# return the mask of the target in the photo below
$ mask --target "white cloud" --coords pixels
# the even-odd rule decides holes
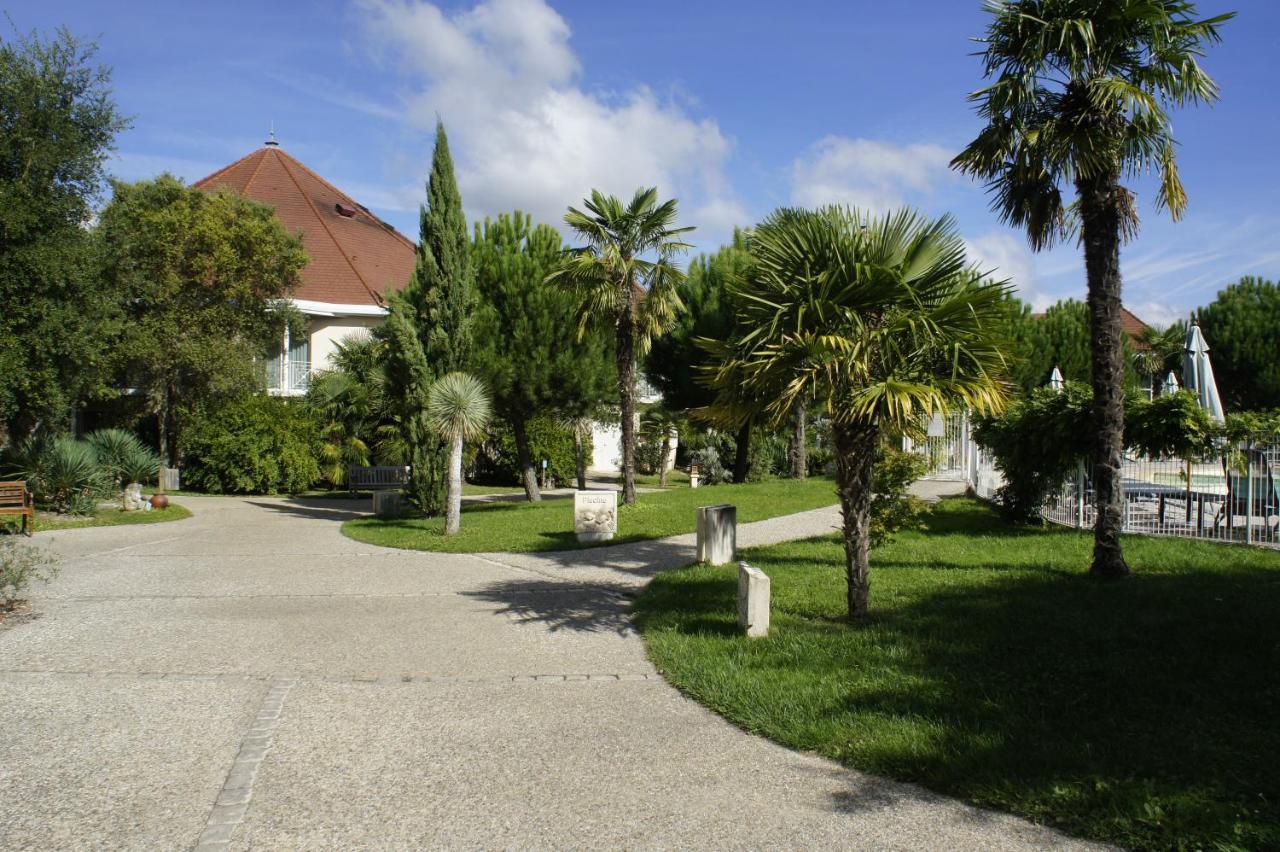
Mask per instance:
[[[682,199],[681,224],[701,225],[696,216],[707,215],[706,231],[732,224],[749,224],[723,173],[732,145],[713,120],[693,118],[682,105],[661,98],[643,85],[617,95],[589,91],[581,85],[581,64],[569,45],[570,30],[565,20],[542,0],[487,0],[454,15],[421,0],[362,0],[368,37],[410,77],[412,90],[407,96],[407,117],[413,126],[429,131],[439,116],[446,123],[464,202],[472,218],[520,207],[544,222],[559,225],[568,204],[578,204],[594,188],[626,198],[638,187],[657,185],[662,196]]]
[[[792,202],[798,206],[814,207],[835,203],[851,205],[880,212],[902,205],[907,199],[930,195],[939,185],[951,178],[949,167],[951,153],[941,146],[922,143],[900,146],[870,139],[827,136],[816,143],[792,165]]]
[[[1035,261],[1023,238],[1009,231],[993,231],[975,238],[965,240],[966,253],[970,261],[977,264],[982,271],[989,273],[998,280],[1007,280],[1013,285],[1019,298],[1031,304],[1033,310],[1041,311],[1058,300],[1038,289]]]

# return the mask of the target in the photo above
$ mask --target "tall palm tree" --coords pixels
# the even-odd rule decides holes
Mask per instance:
[[[482,435],[491,415],[491,405],[488,393],[481,382],[470,374],[454,372],[443,376],[431,385],[426,411],[427,419],[443,438],[450,443],[450,449],[446,498],[446,516],[445,535],[453,535],[459,531],[462,487],[462,464],[464,441],[474,439]]]
[[[678,203],[673,199],[659,203],[656,188],[638,189],[629,204],[595,190],[584,203],[585,211],[570,206],[564,220],[586,244],[570,252],[561,268],[549,276],[547,281],[559,280],[574,288],[580,297],[579,334],[583,334],[592,321],[609,321],[615,331],[623,458],[623,504],[635,503],[636,397],[637,358],[646,352],[653,338],[669,328],[682,306],[676,289],[685,276],[673,261],[691,246],[680,238],[693,227],[674,228]]]
[[[963,241],[949,216],[932,222],[907,209],[880,217],[832,206],[817,211],[778,210],[753,235],[752,250],[757,262],[750,276],[736,285],[740,326],[749,330],[720,369],[720,376],[770,401],[760,413],[777,427],[790,420],[797,403],[816,405],[831,420],[845,544],[848,615],[854,621],[868,613],[870,582],[868,556],[875,448],[886,434],[919,434],[928,415],[960,405],[981,413],[999,409],[1005,396],[1004,359],[999,347],[1007,286],[984,279],[966,260]]]
[[[1167,108],[1217,100],[1218,86],[1197,64],[1207,45],[1220,41],[1219,28],[1231,15],[1196,20],[1196,4],[1187,0],[987,0],[993,19],[983,40],[985,76],[995,81],[971,95],[988,126],[953,160],[952,167],[987,181],[996,211],[1011,225],[1026,229],[1033,249],[1040,250],[1068,236],[1078,223],[1083,246],[1091,314],[1091,353],[1095,427],[1094,483],[1097,506],[1092,575],[1103,579],[1128,574],[1119,539],[1124,515],[1120,471],[1123,436],[1124,368],[1119,245],[1138,229],[1136,199],[1120,180],[1153,170],[1159,177],[1158,205],[1178,220],[1188,204],[1176,165],[1175,144]],[[1074,205],[1063,200],[1069,186],[1076,192]]]

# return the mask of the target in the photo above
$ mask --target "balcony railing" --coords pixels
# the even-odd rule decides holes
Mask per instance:
[[[267,362],[267,387],[270,394],[289,396],[305,394],[309,387],[311,368],[309,361],[272,359]]]

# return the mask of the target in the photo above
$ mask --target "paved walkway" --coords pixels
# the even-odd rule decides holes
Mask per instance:
[[[872,778],[747,735],[674,691],[656,674],[628,620],[628,598],[655,570],[691,560],[691,537],[562,555],[433,555],[375,548],[341,537],[336,522],[356,507],[271,499],[183,498],[196,517],[173,524],[48,532],[35,540],[63,555],[63,574],[51,585],[35,589],[34,613],[0,630],[0,843],[2,848],[268,849],[458,847],[812,847],[993,849],[1066,845],[1063,837],[1013,818],[973,809],[912,787]],[[752,544],[823,532],[837,520],[833,509],[743,527],[742,542]]]

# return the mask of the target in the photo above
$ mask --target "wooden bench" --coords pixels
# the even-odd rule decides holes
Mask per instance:
[[[348,469],[348,488],[353,494],[359,490],[366,489],[375,491],[399,489],[408,484],[410,476],[410,468],[406,466],[362,466],[350,465]]]
[[[28,536],[33,535],[35,520],[35,510],[32,496],[26,485],[26,481],[0,481],[0,515],[15,515],[22,516],[22,530]]]

